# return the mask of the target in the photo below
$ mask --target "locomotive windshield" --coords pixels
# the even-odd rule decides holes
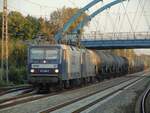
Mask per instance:
[[[44,59],[44,50],[40,49],[33,48],[35,49],[32,48],[30,52],[30,55],[31,59]]]
[[[46,50],[45,52],[46,56],[45,54],[46,59],[57,59],[58,55],[58,51],[56,50]]]
[[[30,55],[31,59],[36,59],[34,60],[43,59],[48,59],[46,60],[51,59],[57,59],[58,57],[58,50],[56,49],[51,49],[53,50],[49,49],[44,49],[36,48],[32,48],[30,52]]]

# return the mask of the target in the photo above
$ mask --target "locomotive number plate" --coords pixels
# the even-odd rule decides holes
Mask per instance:
[[[40,73],[49,73],[49,70],[40,70]]]

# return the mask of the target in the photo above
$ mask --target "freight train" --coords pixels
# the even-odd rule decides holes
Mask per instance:
[[[91,82],[100,81],[104,79],[105,78],[110,78],[112,77],[125,75],[126,74],[144,70],[144,66],[143,62],[138,59],[138,63],[136,58],[131,60],[125,57],[122,57],[100,51],[94,51],[87,49],[79,48],[74,46],[59,44],[53,44],[55,45],[45,46],[30,46],[28,49],[28,74],[29,72],[28,80],[30,84],[32,84],[40,89],[45,88],[54,87],[58,86],[60,88],[66,88]]]

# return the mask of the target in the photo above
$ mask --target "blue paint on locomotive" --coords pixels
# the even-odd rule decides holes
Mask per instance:
[[[57,59],[45,59],[47,58],[39,59],[31,59],[31,53],[30,55],[31,50],[35,48],[37,49],[41,49],[44,51],[45,50],[54,49],[58,49],[59,51],[61,47],[59,46],[52,47],[46,46],[31,46],[29,49],[28,58],[29,56],[28,63],[28,72],[33,75],[36,74],[57,74],[55,73],[55,69],[56,69],[60,70],[59,73],[62,72],[61,69],[62,69],[61,66],[61,62],[59,62],[63,60],[60,58],[62,58],[59,54],[61,53],[58,53]],[[53,64],[52,66],[54,67],[50,68],[46,68],[48,67],[42,68],[42,66],[40,65],[47,65],[49,64]],[[35,71],[36,72],[31,72],[31,69],[34,69]],[[32,65],[37,66],[36,68],[31,67],[34,66]],[[41,67],[38,68],[38,66],[41,66]],[[43,47],[45,49],[42,49]]]

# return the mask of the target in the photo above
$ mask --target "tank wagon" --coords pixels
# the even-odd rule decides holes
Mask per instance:
[[[133,73],[138,72],[144,70],[145,66],[143,58],[142,60],[141,57],[135,56],[133,57],[126,57],[128,60],[129,64],[128,69],[128,73]]]
[[[112,54],[100,51],[97,51],[97,53],[100,59],[101,63],[99,65],[99,79],[114,77],[124,75],[128,73],[128,66],[129,64],[128,59],[127,59],[124,57],[117,56]]]
[[[77,47],[60,44],[53,44],[55,45],[45,46],[30,46],[28,49],[28,82],[32,84],[40,89],[44,88],[48,89],[50,87],[54,87],[58,86],[60,88],[68,88],[68,87],[82,84],[86,84],[87,82],[91,82],[100,81],[105,78],[107,78],[124,75],[128,73],[129,71],[134,72],[143,70],[144,65],[143,62],[138,60],[138,62],[137,63],[136,58],[134,62],[125,57],[122,57],[114,55],[100,51],[93,51],[86,49],[82,49]]]

